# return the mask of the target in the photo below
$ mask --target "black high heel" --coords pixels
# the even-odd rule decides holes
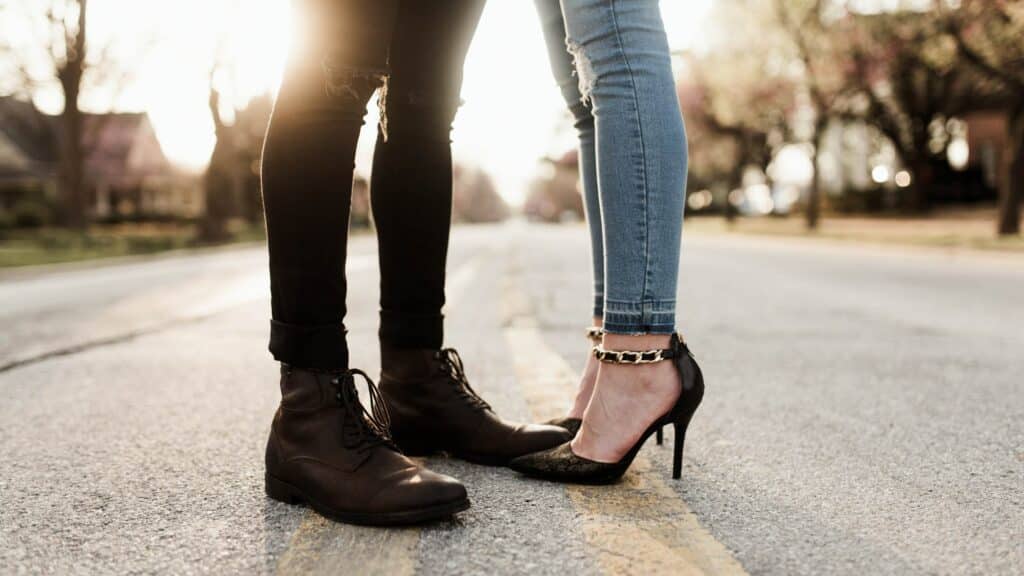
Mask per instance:
[[[582,425],[582,419],[570,417],[563,417],[561,418],[557,418],[546,421],[544,424],[556,426],[566,429],[574,436],[577,434]],[[656,442],[659,446],[663,444],[663,427],[659,427],[656,432]]]
[[[556,426],[566,429],[575,437],[582,425],[582,419],[573,417],[560,417],[547,420],[544,424]],[[598,327],[589,327],[586,332],[587,338],[591,340],[595,346],[600,346],[603,340],[604,330]],[[656,442],[659,446],[663,444],[663,427],[658,427],[656,434]]]
[[[638,352],[626,351],[622,352],[606,351],[599,347],[594,348],[595,356],[602,362],[626,364],[644,364],[670,360],[674,361],[680,376],[682,387],[681,393],[672,409],[649,426],[634,446],[616,463],[606,463],[589,460],[573,453],[570,441],[548,450],[522,456],[511,461],[508,467],[531,476],[556,481],[586,484],[607,484],[617,481],[626,471],[647,439],[660,431],[663,426],[670,424],[674,427],[673,465],[672,474],[673,480],[681,477],[683,447],[687,428],[704,395],[704,385],[702,373],[692,354],[679,335],[672,335],[669,349]]]

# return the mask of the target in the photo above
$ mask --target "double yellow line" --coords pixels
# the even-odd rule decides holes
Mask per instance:
[[[622,482],[612,486],[567,486],[566,490],[582,519],[582,526],[589,548],[597,554],[598,564],[605,574],[743,575],[745,571],[728,549],[703,528],[691,510],[665,482],[667,472],[651,469],[650,460],[640,453]],[[507,277],[504,293],[506,316],[505,336],[509,350],[514,351],[514,368],[535,422],[559,416],[574,392],[578,377],[564,359],[547,345],[516,275]]]
[[[666,472],[652,469],[650,460],[640,453],[623,482],[605,487],[565,486],[570,500],[579,513],[588,547],[596,555],[601,571],[606,574],[654,574],[745,575],[745,571],[729,550],[702,527],[694,514],[665,481]],[[417,564],[419,529],[372,529],[336,524],[308,511],[277,566],[278,574],[346,573],[404,575],[414,573]],[[546,344],[515,270],[511,270],[505,278],[502,299],[505,320],[503,332],[514,363],[514,370],[535,422],[557,416],[573,393],[577,377],[565,360]],[[457,274],[461,293],[479,268],[474,263],[466,274]]]

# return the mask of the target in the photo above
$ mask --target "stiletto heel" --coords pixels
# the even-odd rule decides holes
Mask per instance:
[[[544,479],[585,484],[607,484],[617,481],[626,471],[647,439],[653,435],[658,441],[663,439],[662,428],[670,424],[674,426],[674,438],[672,478],[677,479],[681,478],[683,448],[687,426],[703,398],[704,386],[702,373],[693,356],[679,335],[675,334],[670,339],[670,348],[662,350],[634,351],[607,351],[600,347],[594,349],[595,357],[602,362],[624,364],[647,364],[670,360],[674,361],[681,381],[681,393],[672,409],[652,423],[628,452],[617,462],[612,463],[593,461],[574,454],[570,441],[545,451],[519,457],[509,463],[510,467],[520,472]]]
[[[681,478],[682,461],[682,457],[685,438],[686,426],[677,422],[674,424],[673,459],[672,479],[677,480]]]
[[[656,444],[660,446],[661,445],[663,444],[663,427],[659,427],[657,430],[656,435]]]

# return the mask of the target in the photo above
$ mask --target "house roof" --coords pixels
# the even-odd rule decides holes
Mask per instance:
[[[55,118],[42,114],[29,102],[10,97],[0,97],[0,156],[0,176],[9,178],[14,177],[41,177],[50,173],[57,160],[57,146],[55,124]]]
[[[115,185],[120,184],[130,185],[132,180],[167,173],[170,167],[146,113],[115,113],[101,115],[83,114],[83,145],[87,178],[94,181],[102,180]]]
[[[82,143],[85,156],[85,172],[87,180],[94,182],[102,181],[115,185],[131,185],[144,177],[169,173],[172,169],[164,154],[146,113],[114,113],[110,114],[83,114],[82,131]],[[39,112],[32,103],[11,97],[0,97],[0,138],[7,143],[0,142],[0,176],[31,176],[44,177],[54,172],[58,160],[59,118]]]

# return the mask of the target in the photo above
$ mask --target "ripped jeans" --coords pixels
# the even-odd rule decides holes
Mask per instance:
[[[675,310],[687,166],[686,137],[672,72],[671,59],[658,0],[535,0],[549,48],[552,70],[574,118],[580,146],[580,171],[591,241],[594,279],[594,316],[602,317],[606,332],[623,334],[663,334],[675,331]]]
[[[451,126],[460,102],[463,63],[485,0],[293,0],[299,26],[267,134],[263,156],[262,182],[269,250],[272,302],[270,349],[277,360],[303,369],[347,369],[349,361],[345,326],[347,241],[356,147],[368,101],[376,91],[381,111],[371,179],[371,207],[378,237],[381,278],[380,338],[394,347],[439,348],[443,341],[444,284],[452,199]]]

